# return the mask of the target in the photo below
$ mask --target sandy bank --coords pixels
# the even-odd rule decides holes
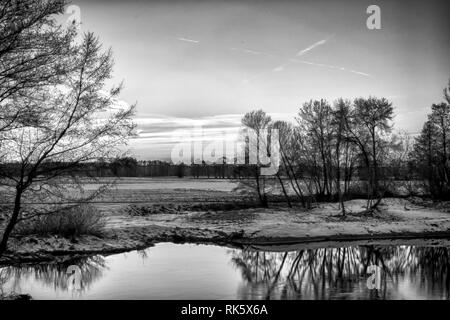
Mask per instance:
[[[252,246],[260,249],[266,246],[287,246],[319,243],[324,246],[327,242],[376,241],[402,239],[402,241],[416,241],[420,239],[450,239],[450,213],[447,206],[439,209],[416,205],[405,199],[384,199],[380,211],[371,216],[365,216],[354,214],[364,207],[365,200],[353,200],[346,203],[347,209],[352,212],[344,219],[340,216],[337,204],[321,204],[309,211],[296,208],[275,207],[267,209],[258,208],[241,210],[174,213],[135,216],[117,208],[111,208],[105,232],[103,237],[84,236],[72,241],[61,237],[39,237],[29,236],[11,239],[10,249],[7,255],[0,259],[1,264],[16,262],[40,260],[51,260],[56,256],[72,254],[108,254],[144,248],[158,242],[168,241],[175,242],[195,242],[225,244],[237,246]]]

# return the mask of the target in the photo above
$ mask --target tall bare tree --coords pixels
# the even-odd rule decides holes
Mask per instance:
[[[448,86],[444,91],[444,97],[446,101],[438,104],[433,104],[427,120],[423,127],[421,134],[417,137],[414,146],[411,156],[415,164],[419,169],[422,177],[426,182],[429,193],[435,198],[450,198],[450,82]]]
[[[361,152],[369,174],[369,182],[370,188],[368,192],[368,197],[367,210],[375,209],[382,199],[382,194],[379,189],[379,162],[381,151],[386,145],[386,135],[392,131],[392,121],[394,114],[392,104],[384,98],[368,97],[370,98],[358,98],[354,100],[355,110],[352,118],[354,130],[349,124],[348,128],[350,131],[352,138],[359,148]],[[372,201],[373,197],[379,197],[373,205]]]
[[[283,173],[285,173],[293,188],[296,192],[296,190],[294,186],[292,177],[290,169],[288,165],[288,160],[286,156],[286,150],[288,149],[292,139],[292,129],[291,125],[286,122],[282,121],[276,121],[270,125],[271,128],[278,130],[279,141],[281,162],[282,162]],[[287,203],[289,207],[293,207],[291,202],[289,193],[285,187],[281,171],[277,171],[276,176],[278,180]]]
[[[53,202],[73,203],[91,199],[99,190],[87,193],[75,172],[80,164],[102,158],[112,158],[121,153],[121,147],[133,133],[134,125],[131,118],[135,107],[124,107],[119,105],[117,100],[121,90],[121,85],[106,90],[106,81],[111,78],[113,63],[111,51],[102,49],[98,39],[91,33],[87,33],[81,45],[74,44],[75,49],[70,57],[70,72],[60,79],[59,85],[55,86],[52,82],[36,91],[31,95],[22,97],[14,101],[16,106],[30,106],[36,111],[34,122],[3,132],[3,147],[8,151],[6,161],[15,165],[2,167],[2,184],[7,187],[13,198],[13,207],[0,243],[0,255],[6,251],[8,240],[17,223],[55,210],[55,208],[47,208],[35,210],[22,204],[24,198],[38,199],[39,201],[53,199]]]
[[[268,207],[268,202],[266,193],[265,188],[265,183],[266,181],[264,176],[262,176],[260,171],[261,167],[260,151],[263,147],[267,153],[268,146],[262,142],[266,140],[261,136],[264,130],[268,129],[269,125],[271,122],[271,117],[264,112],[264,111],[260,109],[246,113],[243,117],[241,121],[244,126],[254,131],[256,137],[256,141],[247,140],[247,149],[250,152],[256,152],[256,157],[257,163],[253,174],[255,179],[256,186],[255,188],[257,192],[259,200],[262,206]],[[256,143],[256,146],[248,145],[252,143]]]
[[[339,99],[335,102],[333,113],[332,123],[334,130],[334,146],[333,150],[334,156],[334,160],[333,165],[335,169],[336,173],[335,172],[336,187],[338,195],[340,205],[343,217],[346,213],[344,199],[345,187],[342,191],[341,180],[341,168],[344,167],[348,163],[345,160],[346,153],[345,152],[349,150],[345,148],[345,144],[348,143],[346,124],[346,120],[349,116],[351,111],[351,103],[349,100]],[[342,162],[344,162],[344,166],[342,166]]]
[[[315,154],[312,163],[314,168],[312,172],[319,190],[318,196],[321,198],[325,197],[330,198],[332,194],[331,159],[331,148],[333,136],[332,121],[332,109],[329,103],[325,100],[321,99],[304,103],[296,119],[301,133],[305,136],[306,144],[303,146],[310,150],[305,150],[306,153]]]

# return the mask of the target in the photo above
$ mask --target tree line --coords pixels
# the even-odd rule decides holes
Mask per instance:
[[[435,199],[450,199],[449,171],[450,167],[449,133],[450,127],[450,83],[444,90],[444,102],[432,105],[431,111],[420,135],[413,139],[408,134],[394,131],[394,109],[391,102],[384,98],[370,97],[351,100],[340,98],[331,103],[323,99],[306,102],[300,107],[293,123],[282,121],[274,121],[262,110],[251,111],[242,118],[243,125],[256,131],[278,129],[280,143],[281,169],[277,174],[277,179],[289,206],[292,200],[288,189],[294,193],[296,198],[304,207],[308,207],[312,201],[338,200],[344,217],[346,213],[344,202],[356,191],[363,188],[367,202],[365,213],[371,213],[376,210],[381,200],[390,190],[395,181],[395,170],[403,169],[410,178],[416,177],[417,183],[408,185],[410,195],[428,195]],[[262,205],[268,206],[268,199],[266,185],[268,178],[256,170],[254,176],[254,187]],[[355,176],[356,167],[359,173]]]

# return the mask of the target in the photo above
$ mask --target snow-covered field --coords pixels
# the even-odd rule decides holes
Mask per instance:
[[[170,177],[158,178],[136,178],[131,177],[127,178],[121,178],[116,180],[115,189],[120,190],[156,190],[185,189],[206,190],[223,191],[227,192],[230,191],[237,186],[237,182],[225,179],[205,179],[183,178],[174,178]],[[97,188],[100,185],[90,184],[85,186],[89,189]],[[111,179],[104,179],[106,182]]]

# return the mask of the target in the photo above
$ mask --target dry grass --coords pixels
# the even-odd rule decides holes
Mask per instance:
[[[19,224],[16,233],[22,235],[60,235],[66,237],[74,237],[82,235],[90,235],[101,236],[103,232],[106,223],[105,216],[98,211],[94,206],[87,204],[83,204],[74,208],[65,209],[52,214],[40,216],[28,221]]]

